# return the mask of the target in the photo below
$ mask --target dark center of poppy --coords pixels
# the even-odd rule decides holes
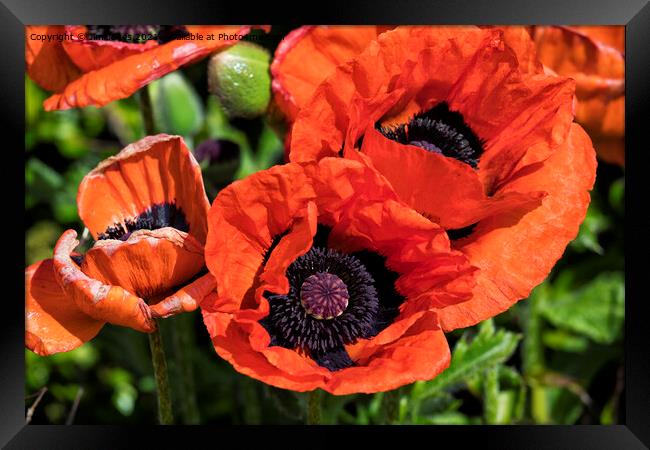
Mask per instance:
[[[156,41],[159,43],[165,43],[189,35],[185,26],[167,25],[87,25],[88,37],[93,40],[107,40],[143,44],[150,40]]]
[[[478,161],[484,150],[483,147],[484,143],[465,122],[460,112],[450,110],[447,102],[441,102],[428,111],[421,112],[413,116],[408,123],[390,127],[383,127],[377,124],[377,129],[387,138],[406,145],[414,145],[431,152],[454,158],[467,164],[474,168],[478,168]]]
[[[308,314],[317,319],[322,319],[329,320],[341,315],[348,305],[349,295],[346,285],[339,277],[330,273],[317,273],[308,277],[303,283],[301,287],[300,297],[302,305]]]
[[[154,230],[166,227],[172,227],[181,231],[189,232],[189,225],[186,220],[183,210],[174,203],[162,203],[153,205],[136,217],[126,220],[122,223],[116,223],[112,226],[108,227],[105,232],[98,235],[98,240],[107,239],[117,239],[126,241],[133,232],[141,229]]]
[[[264,293],[270,304],[270,314],[260,322],[271,335],[271,344],[297,350],[309,356],[320,365],[334,371],[355,365],[344,347],[359,340],[372,338],[389,325],[399,313],[399,305],[405,300],[395,289],[394,283],[399,275],[385,268],[385,257],[366,251],[348,254],[319,245],[326,241],[315,236],[313,247],[306,254],[299,257],[288,267],[286,274],[290,288],[287,294]]]

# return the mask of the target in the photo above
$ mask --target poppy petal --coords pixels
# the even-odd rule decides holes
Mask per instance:
[[[217,39],[209,40],[186,40],[178,39],[165,44],[157,46],[148,51],[128,56],[99,69],[85,73],[80,77],[67,85],[61,93],[53,95],[44,101],[44,109],[48,111],[93,106],[103,106],[115,100],[128,97],[144,86],[184,65],[200,59],[221,48],[235,44],[236,40]],[[247,26],[224,26],[219,28],[217,34],[247,34],[251,28]]]
[[[404,331],[399,338],[389,343],[381,342],[381,334],[373,339],[360,342],[358,349],[348,350],[354,356],[357,366],[336,372],[325,386],[325,390],[336,395],[343,395],[355,393],[370,393],[386,391],[417,381],[431,380],[449,366],[451,356],[449,346],[435,314],[431,312],[421,312],[416,318]]]
[[[607,141],[616,138],[622,144],[625,127],[625,64],[623,52],[624,38],[624,27],[535,27],[534,36],[538,54],[542,63],[560,75],[576,79],[576,94],[578,101],[576,112],[576,121],[581,124],[595,141],[597,151],[601,156],[601,149],[598,140],[603,137]],[[613,162],[620,161],[624,162],[624,154],[620,152],[608,158],[611,147],[603,149],[602,155],[605,159]]]
[[[80,268],[86,275],[107,285],[118,286],[142,298],[151,300],[186,282],[196,275],[204,265],[203,250],[202,244],[188,234],[170,227],[154,230],[135,230],[126,241],[112,239],[100,240],[86,253]]]
[[[365,132],[361,151],[370,158],[374,167],[386,177],[402,200],[433,221],[440,224],[444,229],[458,229],[474,224],[488,216],[498,214],[506,210],[515,211],[522,215],[538,206],[546,193],[535,191],[529,193],[509,192],[489,197],[485,194],[483,184],[477,174],[469,165],[448,157],[425,150],[416,146],[401,144],[385,137],[372,127]]]
[[[95,337],[105,323],[103,320],[96,320],[81,311],[74,301],[61,288],[57,280],[52,259],[47,259],[29,266],[25,271],[26,298],[25,303],[25,325],[26,347],[37,354],[44,356],[70,351]]]
[[[548,193],[541,206],[515,221],[507,215],[487,219],[479,224],[471,236],[459,242],[458,248],[479,268],[476,287],[472,299],[464,303],[450,306],[438,311],[444,331],[470,326],[504,311],[517,301],[528,296],[531,290],[544,280],[571,240],[575,238],[590,201],[589,191],[595,182],[596,160],[589,137],[579,125],[572,124],[568,141],[557,149],[538,170],[520,176],[508,183],[507,190],[526,190],[533,187],[545,189]]]
[[[88,31],[86,26],[71,25],[73,26],[65,26],[64,30],[71,38],[63,41],[62,45],[72,62],[84,72],[88,72],[102,68],[112,63],[131,55],[138,54],[148,51],[160,44],[152,40],[142,43],[125,42],[105,39],[90,39],[85,35]],[[85,38],[78,38],[82,33]]]
[[[105,160],[84,177],[79,187],[77,200],[80,217],[95,239],[109,228],[132,220],[156,205],[172,205],[181,210],[185,221],[189,226],[189,234],[202,243],[207,233],[207,213],[209,206],[203,183],[200,167],[180,136],[160,134],[146,137],[126,147],[118,154]]]
[[[152,317],[157,318],[166,318],[184,312],[190,312],[196,310],[200,302],[212,292],[217,287],[213,276],[209,273],[200,277],[182,288],[172,295],[157,303],[151,306]]]
[[[237,309],[242,300],[253,287],[265,254],[271,246],[273,238],[286,231],[291,225],[295,216],[306,206],[307,202],[314,198],[315,194],[301,167],[297,165],[275,166],[264,172],[264,176],[256,174],[248,178],[246,183],[236,182],[220,192],[208,214],[210,229],[215,231],[209,232],[205,248],[206,266],[215,277],[219,296],[240,300],[233,305]]]
[[[304,26],[292,31],[283,38],[276,50],[273,62],[270,69],[273,79],[272,85],[275,101],[286,116],[292,121],[298,112],[307,102],[317,87],[338,65],[351,59],[363,51],[365,47],[381,33],[382,29],[372,26]],[[309,60],[309,64],[304,63]]]
[[[84,274],[70,256],[74,249],[80,243],[76,239],[77,233],[73,230],[66,230],[59,239],[54,250],[53,266],[58,283],[67,297],[72,299],[79,309],[84,313],[97,320],[102,320],[118,325],[129,327],[142,332],[152,332],[155,328],[148,305],[140,298],[120,287],[107,285]]]
[[[35,39],[35,35],[42,36],[61,36],[65,31],[63,26],[25,26],[27,72],[30,78],[43,88],[50,91],[61,92],[67,85],[80,76],[81,72],[64,50],[61,43],[55,40],[41,40]]]

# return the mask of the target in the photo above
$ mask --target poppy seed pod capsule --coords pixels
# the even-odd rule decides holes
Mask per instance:
[[[208,66],[208,90],[218,98],[222,106],[229,117],[254,118],[264,113],[268,105],[271,93],[270,88],[271,83],[269,70],[270,56],[268,52],[260,46],[247,42],[241,42],[227,51],[217,53],[210,58]]]

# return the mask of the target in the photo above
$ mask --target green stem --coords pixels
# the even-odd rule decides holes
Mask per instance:
[[[395,389],[390,391],[384,392],[381,405],[383,413],[385,424],[390,425],[394,423],[398,419],[399,413],[400,389]]]
[[[148,335],[157,390],[159,424],[164,425],[173,424],[172,403],[165,356],[162,338],[158,326],[156,326],[156,330]]]
[[[189,327],[191,317],[185,314],[172,318],[169,322],[172,329],[175,362],[177,363],[180,376],[180,384],[181,414],[184,424],[198,424],[200,420],[196,397],[193,368],[191,357],[191,350],[195,347]]]
[[[143,121],[143,126],[145,135],[151,135],[155,134],[154,122],[152,104],[148,86],[144,86],[139,92],[140,107],[142,115]]]
[[[316,425],[320,424],[321,420],[321,396],[319,390],[315,390],[308,393],[308,400],[307,423],[309,425]]]

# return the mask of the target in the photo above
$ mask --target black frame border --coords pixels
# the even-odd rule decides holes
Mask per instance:
[[[346,442],[350,438],[373,438],[386,444],[402,444],[415,433],[435,447],[446,441],[462,448],[473,444],[485,448],[514,449],[528,448],[537,449],[641,449],[650,447],[650,339],[645,321],[650,315],[643,282],[648,266],[650,215],[648,210],[644,174],[650,158],[643,118],[649,118],[650,80],[645,70],[650,66],[650,5],[647,0],[616,1],[612,0],[535,0],[416,0],[361,2],[334,0],[324,3],[299,5],[268,0],[264,3],[206,0],[188,3],[169,0],[116,0],[102,2],[89,0],[0,0],[0,47],[4,48],[0,75],[0,101],[3,133],[17,144],[6,146],[4,154],[13,163],[7,175],[0,178],[16,212],[24,208],[16,185],[25,188],[21,170],[25,158],[17,152],[24,144],[24,24],[100,23],[194,23],[397,24],[559,24],[626,25],[626,204],[625,237],[632,244],[626,248],[625,406],[624,425],[600,426],[526,426],[338,427],[335,434],[325,427],[218,427],[137,427],[137,434],[153,448],[187,445],[188,430],[199,443],[204,438],[218,447],[232,441],[247,448],[263,439],[263,445],[299,442],[314,447]],[[18,298],[25,298],[20,265],[10,256],[8,282],[12,288],[4,303],[0,344],[3,364],[0,373],[0,444],[10,448],[125,448],[134,446],[135,427],[24,425],[24,310]],[[24,249],[15,237],[24,234],[23,215],[16,214],[4,224],[7,236],[16,249],[17,260],[24,263]]]

